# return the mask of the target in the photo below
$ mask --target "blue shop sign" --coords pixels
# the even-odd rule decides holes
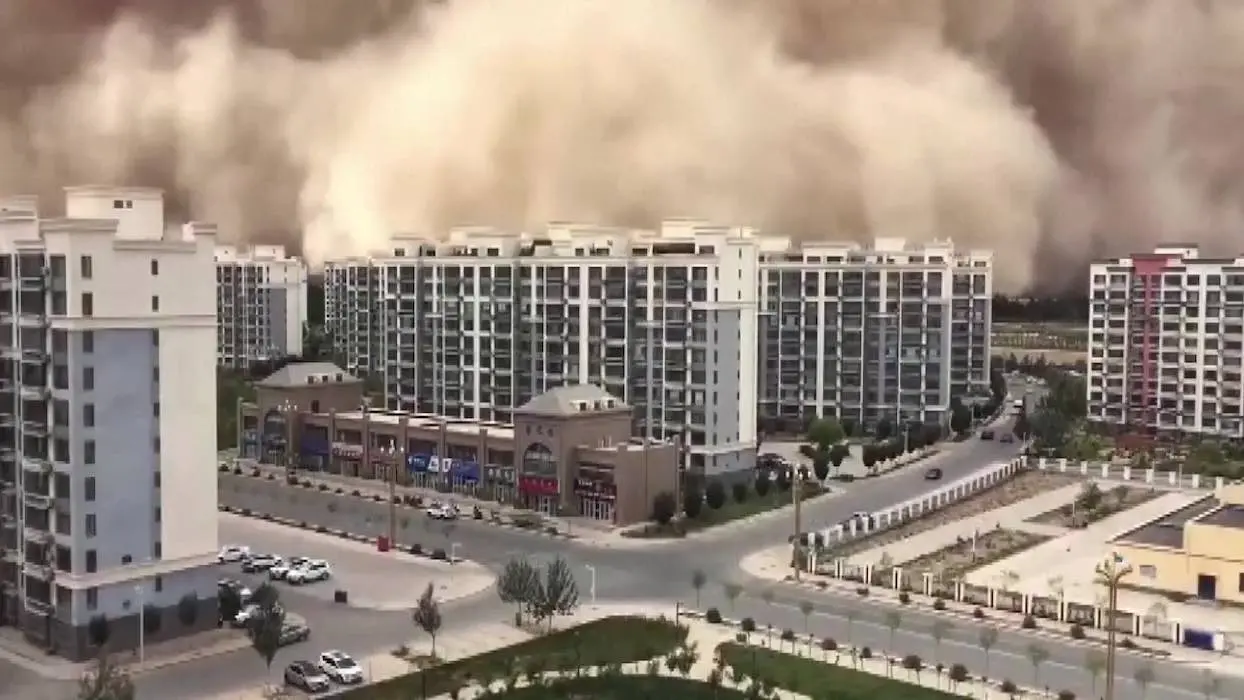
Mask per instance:
[[[304,438],[301,446],[303,455],[308,455],[328,456],[330,452],[330,445],[328,441],[323,439],[309,438]]]
[[[458,460],[454,460],[451,464],[452,469],[451,473],[453,478],[457,481],[469,483],[477,483],[480,479],[480,467],[478,463]]]
[[[425,454],[413,454],[407,456],[407,467],[409,472],[416,473],[423,473],[429,471],[429,460],[430,456]]]

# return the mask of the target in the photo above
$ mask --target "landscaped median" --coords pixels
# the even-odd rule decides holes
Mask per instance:
[[[547,672],[636,663],[673,653],[687,638],[688,629],[666,619],[632,616],[621,616],[601,619],[571,628],[553,632],[526,642],[475,656],[432,666],[370,685],[347,690],[336,697],[350,700],[408,700],[415,697],[432,698],[474,684],[489,686],[498,681],[515,680],[526,674],[541,675]]]
[[[624,537],[637,538],[681,538],[689,534],[791,505],[795,502],[791,482],[783,477],[771,480],[759,479],[753,484],[736,482],[728,489],[720,482],[711,482],[702,495],[698,494],[684,498],[683,515],[675,518],[677,505],[672,499],[666,504],[660,496],[653,505],[654,521],[622,532]],[[801,499],[807,500],[823,496],[831,492],[815,481],[805,481],[802,485]]]

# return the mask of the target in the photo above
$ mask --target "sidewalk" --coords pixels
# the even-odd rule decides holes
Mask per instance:
[[[205,632],[194,636],[148,645],[145,649],[145,661],[137,661],[137,651],[132,649],[117,650],[112,658],[134,676],[170,666],[229,653],[250,647],[250,642],[243,633],[229,628]],[[25,669],[44,678],[55,680],[78,680],[91,668],[92,662],[76,663],[60,657],[49,655],[26,642],[18,631],[5,627],[0,633],[0,659]]]
[[[984,534],[999,528],[1030,531],[1026,520],[1072,502],[1082,489],[1081,485],[1070,485],[1045,492],[1005,507],[980,513],[909,537],[900,541],[867,550],[848,558],[848,562],[855,565],[876,564],[886,556],[895,566],[938,551],[977,534]],[[1056,534],[1063,534],[1067,530],[1061,530]]]

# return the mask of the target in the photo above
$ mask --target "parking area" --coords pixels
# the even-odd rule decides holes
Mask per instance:
[[[331,568],[330,580],[295,586],[283,583],[277,585],[293,588],[298,594],[332,602],[336,590],[348,592],[348,606],[381,611],[411,609],[430,582],[434,585],[438,599],[444,602],[476,594],[491,587],[494,577],[487,569],[470,562],[449,563],[416,558],[400,553],[381,553],[368,545],[268,522],[222,513],[219,520],[219,540],[222,545],[240,545],[249,547],[252,553],[271,553],[287,558],[298,556],[327,561]],[[239,564],[222,566],[222,575],[241,577]]]

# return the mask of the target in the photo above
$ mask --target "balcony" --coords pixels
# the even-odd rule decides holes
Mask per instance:
[[[32,526],[28,522],[23,530],[23,536],[26,542],[45,546],[50,545],[53,541],[53,534],[48,530]]]
[[[52,581],[54,578],[54,569],[48,565],[28,560],[23,563],[23,573],[31,577],[44,581]]]
[[[37,401],[41,401],[49,399],[51,395],[51,390],[46,384],[22,384],[19,389],[19,395],[23,400]]]
[[[35,275],[28,272],[22,272],[19,281],[19,290],[26,292],[36,292],[43,291],[47,288],[48,274],[48,270],[45,268]]]
[[[23,596],[26,612],[41,617],[46,617],[54,614],[55,608],[49,603],[27,596]]]
[[[41,365],[45,363],[49,360],[49,356],[46,350],[34,348],[23,348],[20,352],[20,358],[22,363],[32,365]]]
[[[48,428],[45,422],[41,421],[33,421],[27,420],[22,422],[22,429],[25,434],[35,437],[46,437],[48,434]]]
[[[37,313],[23,312],[19,314],[18,321],[19,326],[23,328],[40,329],[47,329],[50,325],[50,319],[45,313]]]

